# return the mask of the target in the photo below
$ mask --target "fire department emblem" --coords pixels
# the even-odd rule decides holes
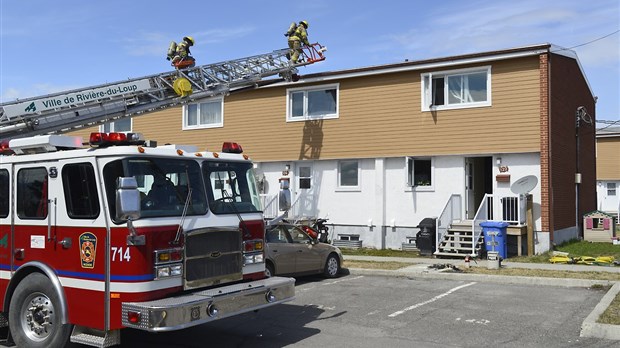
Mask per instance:
[[[79,238],[80,252],[81,264],[82,268],[94,268],[96,254],[96,250],[97,238],[92,232],[86,232],[81,234]]]

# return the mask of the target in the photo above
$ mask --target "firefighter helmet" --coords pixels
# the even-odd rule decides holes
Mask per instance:
[[[192,46],[195,44],[194,38],[193,40],[193,37],[189,36],[188,36],[186,37],[184,37],[183,40],[189,42],[191,47]]]
[[[301,25],[302,23],[307,30],[308,27],[309,26],[307,21],[305,20],[304,20],[300,22]]]

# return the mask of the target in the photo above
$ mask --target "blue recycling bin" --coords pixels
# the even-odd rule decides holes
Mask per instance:
[[[484,242],[487,252],[490,251],[498,252],[499,256],[503,259],[507,259],[507,253],[506,228],[508,225],[508,223],[503,221],[486,221],[479,224],[483,228]]]

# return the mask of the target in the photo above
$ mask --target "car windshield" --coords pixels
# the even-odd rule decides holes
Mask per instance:
[[[204,180],[206,184],[207,196],[210,210],[216,214],[231,214],[253,212],[258,212],[262,210],[259,194],[256,183],[252,163],[248,162],[230,162],[204,161],[202,167]]]
[[[115,201],[116,181],[117,177],[135,177],[138,184],[138,189],[141,195],[141,217],[182,216],[188,195],[191,193],[186,215],[196,215],[205,214],[207,205],[204,190],[203,182],[200,175],[200,169],[198,163],[192,160],[164,158],[126,158],[119,160],[113,161],[105,165],[103,172],[110,212],[110,216],[115,217]]]

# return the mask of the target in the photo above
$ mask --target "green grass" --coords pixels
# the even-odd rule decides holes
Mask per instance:
[[[620,294],[617,294],[615,298],[610,305],[600,317],[597,321],[599,323],[605,324],[620,325]]]
[[[419,252],[417,251],[407,251],[388,249],[383,249],[363,248],[357,249],[345,248],[341,248],[341,252],[345,255],[370,256],[396,257],[409,257],[411,258],[420,257]]]

